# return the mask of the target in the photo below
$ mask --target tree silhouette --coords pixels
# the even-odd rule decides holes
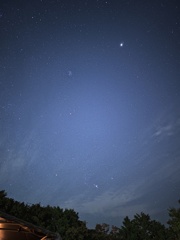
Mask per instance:
[[[149,215],[142,212],[139,214],[135,214],[131,221],[127,215],[124,219],[121,227],[112,226],[110,230],[110,225],[105,223],[101,224],[96,224],[95,229],[87,229],[86,222],[80,221],[79,218],[78,213],[71,209],[66,209],[64,210],[59,207],[53,207],[48,205],[44,207],[39,203],[30,205],[16,201],[11,198],[8,198],[6,193],[3,189],[0,193],[0,210],[6,213],[14,216],[37,226],[42,227],[48,230],[54,232],[58,232],[62,236],[63,240],[131,240],[180,240],[180,208],[173,208],[169,209],[169,214],[170,218],[168,222],[169,226],[167,229],[165,226],[159,222],[151,219]]]
[[[119,231],[120,239],[121,239],[136,240],[134,239],[142,240],[146,239],[147,240],[155,239],[160,240],[162,239],[163,240],[167,239],[167,233],[164,225],[154,220],[151,220],[149,215],[142,212],[139,214],[137,214],[135,215],[133,220],[131,220],[127,217],[126,216],[123,222],[123,225]]]
[[[169,210],[169,214],[170,218],[168,222],[170,231],[171,231],[171,236],[172,234],[175,238],[176,239],[180,239],[180,208],[170,208]],[[180,200],[178,201],[179,203],[180,205]]]

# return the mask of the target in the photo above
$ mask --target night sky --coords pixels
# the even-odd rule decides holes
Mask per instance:
[[[127,214],[130,218],[137,213],[144,212],[150,214],[151,218],[167,223],[169,207],[176,207],[180,198],[180,37],[180,0],[174,0],[59,0],[1,0],[0,5],[0,189],[6,191],[9,197],[30,204],[38,203],[65,208],[72,208],[79,213],[80,219],[87,221],[89,227],[94,227],[96,223],[106,222],[120,227],[123,219]]]

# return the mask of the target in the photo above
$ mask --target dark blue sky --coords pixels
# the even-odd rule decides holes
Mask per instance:
[[[28,203],[36,203],[58,205],[63,208],[72,208],[79,213],[81,220],[86,220],[90,227],[103,222],[120,226],[123,218],[127,215],[131,217],[136,213],[145,212],[163,223],[167,221],[168,208],[176,205],[179,198],[180,180],[180,52],[180,4],[178,0],[129,1],[121,0],[73,0],[51,0],[13,1],[8,0],[0,2],[0,188],[6,190],[9,197]]]

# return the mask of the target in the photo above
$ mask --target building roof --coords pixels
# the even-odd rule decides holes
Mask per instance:
[[[42,228],[29,223],[10,215],[0,211],[0,239],[3,240],[7,240],[11,239],[18,240],[62,240],[59,234],[58,233],[54,233]]]

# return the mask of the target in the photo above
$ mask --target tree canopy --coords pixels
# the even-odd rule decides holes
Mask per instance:
[[[0,193],[0,210],[6,213],[16,217],[40,227],[42,227],[53,232],[57,232],[61,235],[63,240],[108,240],[153,240],[180,240],[180,208],[169,208],[169,214],[168,227],[155,220],[151,220],[150,216],[142,212],[139,214],[135,214],[132,220],[127,216],[124,219],[120,227],[115,226],[111,226],[106,223],[99,224],[99,223],[96,224],[95,229],[88,229],[85,221],[80,220],[77,212],[72,209],[63,209],[58,206],[57,207],[48,205],[44,207],[39,203],[30,205],[23,202],[19,202],[7,197],[7,194],[3,189]]]

